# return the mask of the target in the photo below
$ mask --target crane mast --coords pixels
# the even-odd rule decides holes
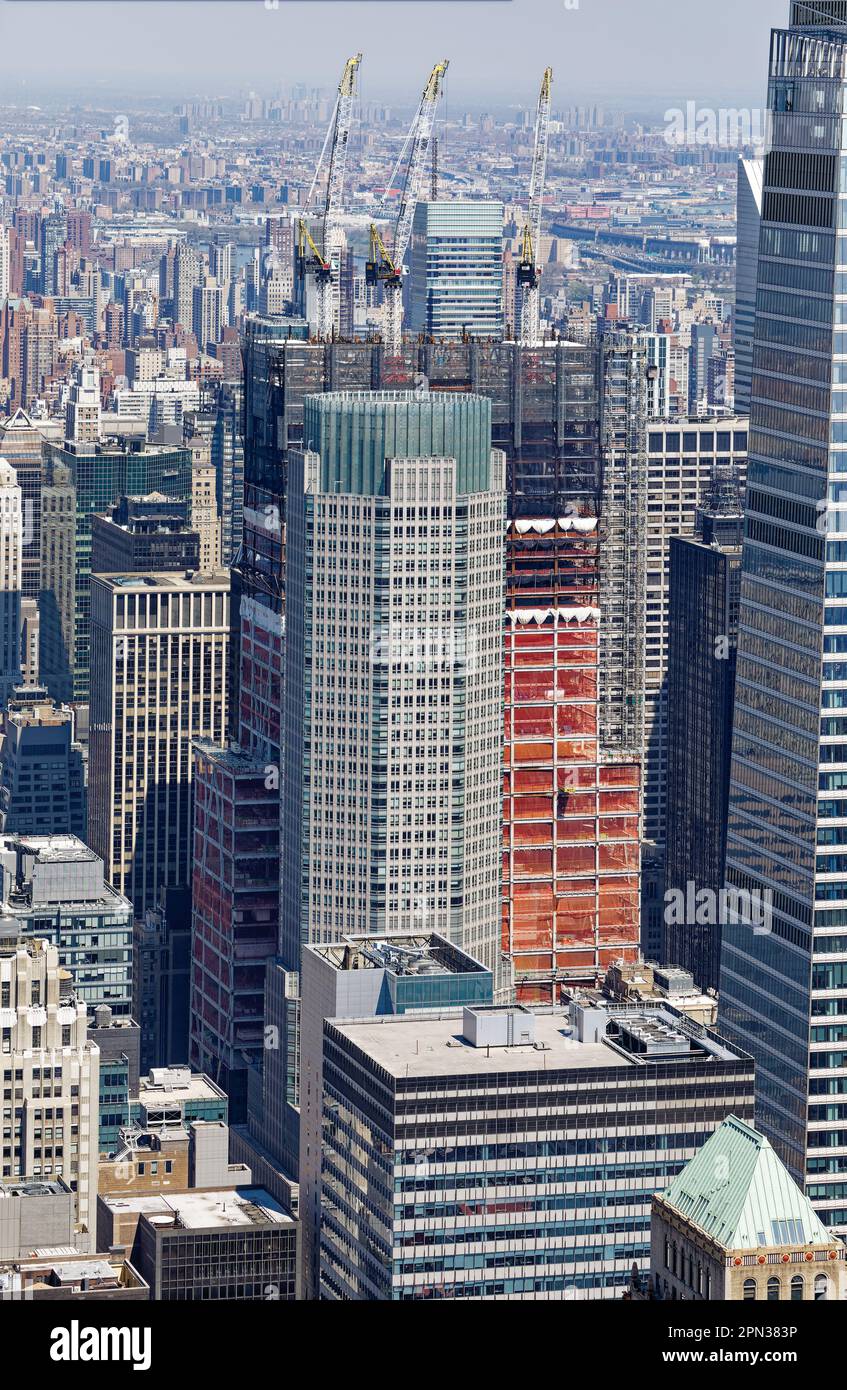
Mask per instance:
[[[410,241],[415,208],[422,190],[433,133],[437,105],[449,61],[445,59],[434,66],[424,90],[404,147],[410,149],[409,158],[398,210],[391,253],[389,254],[375,226],[371,225],[371,253],[367,268],[368,283],[382,282],[384,287],[384,321],[383,338],[388,354],[399,355],[402,344],[402,286],[403,264]]]
[[[357,73],[363,56],[359,53],[347,60],[340,82],[333,115],[304,208],[308,210],[329,147],[329,158],[326,191],[322,221],[321,248],[317,246],[309,232],[304,219],[299,220],[299,251],[302,268],[314,273],[316,285],[316,328],[319,337],[329,337],[339,328],[340,312],[340,273],[341,241],[339,219],[342,206],[348,148]]]
[[[541,224],[548,146],[551,100],[552,68],[548,67],[544,72],[538,100],[535,125],[533,158],[530,181],[528,217],[523,229],[520,257],[517,270],[517,280],[520,293],[520,343],[533,344],[540,340],[540,250]]]

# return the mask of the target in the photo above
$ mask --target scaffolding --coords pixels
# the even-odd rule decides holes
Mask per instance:
[[[556,1003],[562,988],[595,981],[614,960],[637,957],[640,920],[640,856],[639,849],[640,769],[636,760],[604,754],[599,737],[598,667],[602,621],[598,606],[598,522],[586,506],[578,515],[511,522],[507,530],[507,606],[505,638],[503,868],[503,950],[511,969],[511,983],[520,1001]]]
[[[644,693],[646,653],[647,491],[646,405],[648,363],[645,342],[627,331],[611,331],[601,338],[599,355],[600,385],[601,474],[600,497],[600,606],[603,616],[600,644],[601,693],[600,702],[600,731],[604,748],[644,760]]]

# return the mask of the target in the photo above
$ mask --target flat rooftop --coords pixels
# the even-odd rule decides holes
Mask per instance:
[[[39,863],[82,862],[96,862],[100,857],[82,839],[70,834],[44,835],[10,833],[3,837],[2,848],[12,850],[19,846],[26,851],[36,856]]]
[[[627,1006],[608,1012],[616,1036],[595,1041],[579,1041],[567,1011],[532,1012],[534,1019],[534,1042],[505,1045],[475,1045],[463,1036],[463,1015],[457,1010],[430,1015],[419,1011],[412,1016],[384,1016],[358,1020],[329,1020],[334,1027],[388,1073],[397,1078],[559,1070],[636,1067],[663,1062],[685,1063],[688,1059],[733,1059],[737,1055],[694,1028],[689,1033],[686,1018],[668,1017],[666,1032],[675,1034],[675,1045],[657,1056],[627,1051],[627,1035],[652,1033],[660,1011]]]
[[[0,1200],[5,1198],[26,1197],[71,1196],[71,1189],[60,1180],[28,1178],[16,1180],[5,1180],[0,1183]]]
[[[421,1012],[414,1015],[413,1021],[407,1016],[390,1016],[358,1021],[332,1020],[333,1026],[390,1074],[396,1077],[527,1071],[632,1066],[636,1063],[605,1043],[581,1043],[574,1037],[567,1013],[535,1015],[535,1043],[507,1046],[475,1047],[462,1036],[462,1013],[452,1012],[431,1017]]]
[[[230,574],[228,570],[217,569],[208,571],[184,572],[166,572],[130,574],[103,574],[96,577],[98,582],[116,590],[127,590],[183,592],[192,592],[198,589],[230,589]]]
[[[346,936],[335,942],[314,944],[307,949],[339,971],[350,972],[365,970],[384,969],[397,976],[445,975],[459,973],[483,973],[486,967],[437,932],[430,931]]]
[[[246,1228],[255,1225],[292,1223],[293,1219],[269,1192],[260,1187],[230,1187],[222,1189],[194,1189],[166,1195],[159,1194],[101,1195],[101,1199],[113,1213],[136,1213],[139,1217],[144,1216],[154,1225],[169,1227],[177,1226],[186,1229],[212,1229],[232,1227]]]
[[[140,1102],[149,1107],[157,1105],[177,1105],[186,1101],[205,1100],[225,1100],[225,1094],[205,1073],[170,1069],[172,1074],[163,1078],[161,1084],[156,1084],[149,1075],[140,1077],[138,1095],[130,1100]]]

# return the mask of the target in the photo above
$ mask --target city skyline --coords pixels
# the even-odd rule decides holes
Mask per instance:
[[[259,1302],[580,1302],[588,1335],[639,1318],[639,1359],[679,1377],[674,1361],[799,1362],[830,1344],[825,1312],[795,1305],[847,1301],[847,0],[676,1],[568,0],[122,2],[10,0],[0,6],[6,75],[0,82],[0,1300],[32,1305],[35,1356],[45,1318],[52,1360],[120,1360],[156,1370],[188,1353],[195,1373],[229,1335],[219,1304]],[[114,1327],[83,1326],[79,1302],[109,1300]],[[258,1318],[258,1348],[284,1324]],[[167,1324],[163,1303],[193,1305]]]
[[[538,72],[551,60],[557,72],[556,102],[593,100],[628,104],[651,111],[685,102],[729,99],[750,106],[765,105],[765,82],[745,56],[767,27],[787,21],[788,0],[748,0],[740,7],[729,0],[715,0],[694,46],[688,29],[677,26],[678,0],[577,0],[572,9],[568,0],[461,0],[451,8],[451,0],[283,0],[275,11],[259,0],[182,0],[164,5],[155,0],[117,0],[121,25],[105,25],[103,0],[7,0],[0,9],[0,34],[6,44],[25,46],[37,41],[44,15],[48,14],[57,58],[44,51],[37,76],[4,80],[12,89],[46,80],[45,90],[78,91],[68,81],[68,65],[81,82],[126,93],[202,95],[277,89],[281,83],[299,82],[328,91],[349,52],[364,50],[361,99],[410,103],[421,85],[420,52],[444,48],[452,58],[447,100],[458,107],[506,103],[533,106]],[[385,15],[395,6],[401,13],[405,43],[399,48],[386,36]],[[216,60],[215,35],[227,26],[226,61]],[[331,43],[315,44],[314,24],[331,25]],[[130,62],[122,38],[127,24],[134,35]],[[727,47],[720,38],[731,23],[735,38]],[[196,56],[188,66],[184,56],[189,45]],[[209,25],[208,35],[198,20],[198,10]]]

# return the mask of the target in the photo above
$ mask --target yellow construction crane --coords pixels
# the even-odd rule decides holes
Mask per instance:
[[[368,284],[382,283],[384,287],[384,341],[389,352],[395,355],[399,353],[402,345],[402,306],[401,283],[404,261],[410,240],[415,207],[420,195],[434,127],[436,106],[443,89],[443,80],[450,62],[445,59],[433,66],[403,148],[410,147],[409,159],[397,216],[391,254],[387,249],[375,225],[371,225],[370,234],[371,254],[366,266],[366,280]]]
[[[539,288],[541,275],[540,258],[541,223],[548,148],[551,101],[552,68],[548,67],[544,73],[538,100],[535,126],[533,158],[530,183],[528,216],[522,232],[520,258],[517,269],[517,283],[520,294],[520,342],[526,344],[538,343],[540,335],[540,301]]]

